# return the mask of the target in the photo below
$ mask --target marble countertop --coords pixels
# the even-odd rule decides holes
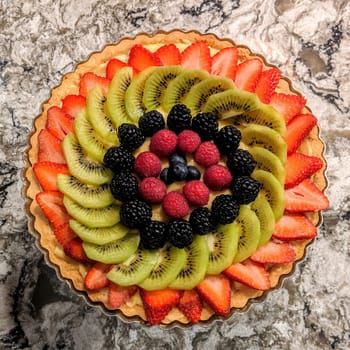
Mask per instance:
[[[350,293],[349,276],[350,254],[350,33],[350,7],[348,0],[272,0],[243,1],[235,0],[168,1],[162,0],[115,0],[106,2],[101,0],[21,1],[2,0],[0,4],[0,283],[0,349],[201,349],[346,349],[350,347]],[[294,86],[307,97],[307,104],[318,118],[327,147],[329,188],[327,192],[331,203],[317,237],[308,250],[307,258],[298,265],[293,276],[285,280],[283,288],[271,293],[263,303],[255,305],[244,315],[237,314],[225,322],[218,322],[207,328],[196,326],[189,330],[174,329],[165,331],[157,327],[147,328],[137,324],[126,324],[115,318],[109,318],[98,309],[90,307],[57,278],[53,270],[47,266],[27,229],[27,220],[23,208],[21,172],[23,155],[34,117],[39,114],[42,102],[48,98],[50,89],[59,84],[63,75],[72,70],[79,61],[85,60],[90,52],[102,49],[105,44],[117,41],[124,36],[132,36],[140,32],[153,32],[158,29],[169,30],[174,28],[193,29],[235,39],[236,44],[245,44],[266,57],[294,82]]]

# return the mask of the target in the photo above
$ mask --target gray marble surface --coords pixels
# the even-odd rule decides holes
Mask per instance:
[[[263,0],[242,1],[236,0],[170,0],[109,1],[95,0],[60,1],[40,0],[0,0],[0,291],[0,349],[242,349],[348,349],[350,345],[350,294],[349,277],[350,255],[350,112],[350,6],[348,0],[279,0],[275,1]],[[227,322],[217,322],[207,329],[197,326],[190,330],[176,329],[165,331],[156,327],[146,328],[137,324],[126,324],[117,319],[105,316],[100,310],[88,306],[62,282],[58,280],[53,270],[47,266],[28,232],[21,194],[22,183],[20,174],[23,163],[22,159],[33,120],[40,111],[41,103],[47,99],[51,88],[58,85],[63,75],[72,70],[79,61],[85,60],[90,52],[102,49],[104,45],[141,32],[153,32],[158,29],[169,30],[174,28],[193,29],[232,38],[239,44],[244,43],[267,57],[295,82],[295,87],[305,95],[309,106],[318,117],[327,149],[330,208],[325,214],[318,236],[308,251],[307,258],[297,267],[293,277],[286,279],[282,289],[270,293],[265,302],[254,306],[245,315],[235,315]]]

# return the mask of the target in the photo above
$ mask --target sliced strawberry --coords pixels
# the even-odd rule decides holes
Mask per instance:
[[[316,117],[311,114],[301,114],[292,119],[292,120],[287,126],[287,130],[285,138],[287,145],[287,149],[288,155],[296,151],[305,137],[306,137],[317,123]]]
[[[285,209],[290,212],[314,212],[326,209],[329,205],[329,201],[327,197],[317,188],[315,184],[308,179],[304,179],[301,183],[294,187],[289,189],[285,189],[285,194],[286,200]]]
[[[60,108],[56,106],[52,106],[54,107],[49,108],[47,112],[47,116],[46,127],[50,132],[60,140],[62,140],[66,134],[73,131],[73,123],[74,119],[70,115],[66,113]]]
[[[77,237],[73,230],[70,227],[68,222],[66,222],[58,227],[54,230],[54,234],[59,243],[64,246],[66,244],[72,240],[73,239]]]
[[[89,270],[85,277],[84,282],[85,287],[89,290],[97,290],[105,287],[108,285],[109,281],[107,278],[107,273],[110,269],[110,265],[108,265],[98,262],[96,262]]]
[[[74,238],[74,239],[70,241],[63,246],[65,254],[71,258],[77,261],[82,262],[90,262],[89,258],[87,257],[83,248],[81,239],[79,238]]]
[[[159,324],[171,310],[178,302],[181,296],[181,291],[177,290],[167,289],[162,290],[148,291],[141,289],[140,292],[148,322],[153,325],[155,324]]]
[[[160,61],[162,65],[168,66],[175,65],[180,65],[181,61],[181,55],[179,50],[176,45],[172,44],[167,44],[169,45],[164,45],[159,48],[154,54],[155,57]]]
[[[54,136],[50,131],[46,129],[42,129],[39,134],[38,137],[39,150],[38,151],[38,161],[41,162],[48,161],[62,164],[66,164],[66,161],[61,148],[61,140]]]
[[[314,238],[317,234],[317,230],[315,226],[307,217],[302,214],[284,214],[281,218],[275,225],[273,236],[274,238],[285,241],[305,239],[310,239]]]
[[[56,183],[58,173],[69,174],[68,168],[65,164],[61,164],[52,162],[45,161],[43,162],[39,162],[33,165],[33,170],[35,175],[44,191],[57,191],[58,189]]]
[[[123,287],[109,281],[108,298],[108,302],[109,306],[113,309],[117,309],[119,308],[126,302],[137,292],[138,288],[138,287],[134,285],[134,286]]]
[[[63,194],[57,191],[44,191],[46,192],[41,192],[36,195],[36,200],[45,215],[49,221],[55,229],[63,224],[68,222],[70,218],[63,204]]]
[[[267,104],[270,102],[272,94],[274,93],[275,89],[277,86],[281,77],[281,73],[279,69],[274,67],[274,68],[269,69],[262,72],[256,86],[255,91],[255,92],[258,96],[262,102]]]
[[[110,80],[112,80],[113,79],[116,72],[122,68],[128,66],[128,64],[127,63],[115,58],[111,58],[106,67],[106,78]]]
[[[263,65],[261,60],[256,58],[254,59],[249,59],[239,64],[237,68],[235,80],[235,84],[239,89],[244,90],[251,92],[254,92],[259,78],[261,74]]]
[[[202,300],[206,302],[218,315],[222,316],[226,316],[230,313],[231,291],[231,286],[230,281],[225,275],[219,274],[221,275],[207,275],[203,281],[198,284],[196,288]]]
[[[141,71],[151,66],[157,66],[161,65],[161,63],[159,59],[151,52],[149,50],[138,44],[132,47],[129,53],[128,65],[132,66],[136,71]]]
[[[212,60],[211,60],[209,47],[205,41],[198,41],[193,43],[184,50],[181,55],[181,64],[184,68],[191,69],[201,69],[210,72],[211,68]]]
[[[278,243],[271,241],[267,243],[256,250],[256,251],[250,258],[252,261],[265,264],[282,264],[292,262],[295,260],[295,252],[291,244],[287,242],[283,243]]]
[[[178,308],[186,317],[189,320],[194,324],[199,322],[201,314],[202,309],[202,305],[201,300],[197,292],[193,289],[194,290],[185,290],[179,301],[177,306]]]
[[[267,290],[271,287],[268,273],[262,264],[256,263],[250,260],[246,260],[241,263],[234,263],[224,271],[225,275],[232,279],[248,286],[255,289],[260,290]]]
[[[309,156],[302,153],[295,152],[287,157],[286,170],[285,188],[289,188],[293,187],[297,185],[305,179],[310,177],[312,175],[317,171],[322,168],[323,162],[320,158],[313,156]]]
[[[275,93],[271,96],[270,105],[273,107],[284,116],[287,125],[296,115],[298,115],[306,104],[306,100],[302,97],[297,95],[286,94],[280,93]]]
[[[105,96],[107,95],[109,85],[110,81],[106,78],[97,75],[91,72],[86,72],[81,78],[79,88],[79,94],[84,97],[86,98],[90,90],[97,86],[101,86],[102,89]]]
[[[62,110],[64,111],[74,118],[75,118],[82,109],[86,107],[86,98],[80,95],[67,95],[62,101]]]
[[[211,74],[225,77],[230,79],[235,80],[236,75],[238,55],[238,51],[236,47],[228,47],[220,50],[212,57],[212,61]]]

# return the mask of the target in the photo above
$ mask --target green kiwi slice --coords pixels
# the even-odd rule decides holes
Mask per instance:
[[[126,91],[131,83],[133,75],[133,69],[130,67],[124,67],[117,71],[109,86],[106,103],[107,109],[111,119],[116,127],[123,123],[130,122],[129,116],[126,109],[125,100]]]
[[[141,249],[138,249],[134,254],[124,261],[113,266],[113,267],[107,274],[107,278],[111,281],[119,285],[124,286],[135,285],[144,280],[151,272],[158,259],[158,251],[153,251]]]
[[[103,245],[122,238],[128,233],[129,229],[120,223],[118,223],[110,227],[92,228],[84,225],[77,220],[71,219],[69,223],[70,228],[84,241],[99,245]]]
[[[235,116],[231,119],[232,123],[236,126],[247,126],[253,123],[265,126],[273,129],[283,136],[285,135],[286,131],[286,126],[284,117],[271,106],[265,104],[261,104],[258,109],[251,110]]]
[[[240,262],[245,260],[253,254],[256,250],[258,246],[260,239],[260,222],[255,212],[250,209],[247,205],[241,205],[240,209],[240,213],[236,219],[238,226],[238,234],[239,236],[237,252],[233,260],[234,263]]]
[[[276,222],[282,217],[284,211],[285,205],[285,195],[284,188],[274,175],[269,172],[262,170],[256,169],[258,170],[254,170],[251,176],[262,185],[259,194],[263,195],[270,205],[273,211]]]
[[[260,239],[258,245],[259,247],[267,243],[270,239],[274,231],[275,224],[275,220],[273,211],[271,207],[265,197],[259,194],[253,203],[252,201],[250,208],[254,211],[258,218],[260,222]]]
[[[125,104],[126,110],[129,116],[132,121],[137,122],[138,120],[147,110],[143,102],[143,95],[146,81],[153,73],[158,67],[152,66],[140,72],[132,81],[125,94]]]
[[[234,258],[237,252],[237,248],[239,236],[238,226],[236,222],[230,224],[218,226],[214,232],[207,235],[208,240],[209,252],[209,261],[207,271],[208,274],[218,274],[226,268],[231,265]]]
[[[76,138],[73,133],[68,133],[64,138],[62,143],[62,147],[63,151],[70,173],[80,181],[87,184],[96,185],[101,185],[110,182],[112,178],[112,174],[111,170],[104,166],[103,164],[96,161],[87,156]]]
[[[87,97],[87,117],[96,132],[103,138],[115,144],[119,143],[118,142],[117,131],[107,111],[106,104],[106,97],[104,96],[102,88],[100,86],[96,86],[96,87],[90,90]]]
[[[105,154],[108,149],[112,144],[105,143],[100,136],[98,136],[94,129],[88,120],[86,113],[86,109],[83,109],[76,117],[74,121],[74,129],[78,140],[83,149],[93,158],[102,163]]]
[[[172,107],[176,104],[182,103],[192,87],[210,76],[206,71],[192,69],[194,70],[185,70],[169,83],[167,88],[164,93],[163,102],[162,106],[165,111],[169,112]]]
[[[186,263],[186,259],[187,255],[184,249],[180,249],[173,246],[167,243],[159,252],[158,259],[154,267],[148,277],[139,284],[140,287],[147,290],[159,290],[167,287],[177,277],[179,273]]]
[[[197,235],[191,245],[185,249],[187,255],[185,264],[180,271],[175,279],[170,283],[169,287],[175,289],[184,289],[188,290],[193,288],[200,282],[204,279],[207,269],[209,258],[209,251],[206,237],[204,236]]]
[[[158,67],[148,79],[146,80],[143,93],[143,98],[142,100],[145,106],[148,111],[158,109],[162,104],[165,90],[167,89],[169,83],[173,80],[182,72],[182,68],[179,66],[166,66],[162,67]]]
[[[109,227],[114,225],[120,221],[119,206],[112,204],[103,208],[86,208],[81,206],[65,195],[63,199],[64,206],[69,214],[75,219],[81,223],[91,228],[98,227]]]
[[[262,147],[256,146],[252,146],[254,147],[249,147],[249,151],[257,163],[256,168],[270,172],[275,176],[282,185],[284,185],[285,179],[285,169],[280,159],[273,153],[266,149]]]
[[[58,174],[57,179],[57,185],[59,190],[64,194],[68,196],[76,202],[83,207],[90,208],[102,208],[108,206],[114,202],[114,198],[112,195],[108,184],[99,185],[97,186],[93,185],[89,185],[81,182],[73,176],[71,176],[64,174]]]
[[[98,245],[87,242],[83,242],[83,248],[85,252],[89,259],[107,264],[116,264],[122,262],[127,259],[136,252],[139,242],[139,235],[134,233],[130,233],[120,239],[103,245]]]
[[[248,111],[254,110],[260,107],[261,104],[256,94],[234,88],[215,94],[209,97],[207,101],[203,107],[203,111],[212,113],[216,115],[221,119],[225,119],[234,117]]]
[[[251,124],[245,128],[241,131],[242,135],[242,142],[249,146],[259,146],[265,148],[276,155],[281,161],[284,166],[286,164],[287,154],[287,147],[286,143],[281,135],[277,132],[269,127],[256,124]]]
[[[234,88],[234,83],[229,79],[221,77],[215,77],[211,76],[197,84],[192,87],[184,100],[184,104],[189,107],[193,116],[194,116],[203,111],[204,111],[204,106],[208,100],[211,96],[222,92]]]

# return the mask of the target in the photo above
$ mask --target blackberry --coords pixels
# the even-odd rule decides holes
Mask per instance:
[[[134,157],[128,150],[123,147],[112,147],[107,150],[107,151],[104,157],[104,164],[113,171],[117,173],[124,172],[130,172],[133,170],[135,158]]]
[[[207,113],[201,113],[196,116],[192,119],[192,130],[198,133],[201,137],[202,141],[211,140],[213,139],[218,130],[218,123],[217,119],[215,115],[209,112]]]
[[[203,235],[208,233],[215,229],[215,225],[213,221],[212,215],[209,209],[205,207],[198,207],[192,211],[189,221],[195,234]]]
[[[145,137],[150,137],[158,131],[164,129],[165,127],[165,123],[163,115],[158,111],[157,110],[153,110],[143,114],[140,118],[138,124],[140,129],[142,133]]]
[[[121,145],[131,152],[135,150],[140,146],[142,145],[145,140],[145,136],[143,135],[141,131],[136,125],[129,123],[124,123],[119,126],[118,130],[118,134],[119,140]]]
[[[128,202],[123,202],[120,208],[120,219],[121,223],[128,227],[132,229],[137,228],[143,225],[147,222],[151,220],[152,213],[152,209],[150,205],[140,200],[136,199]]]
[[[166,223],[159,221],[150,221],[144,225],[140,229],[140,235],[141,243],[145,249],[158,249],[163,247],[166,241],[166,237],[167,227]]]
[[[178,134],[182,131],[186,129],[190,129],[191,127],[191,123],[192,119],[191,112],[189,108],[182,104],[175,104],[171,109],[169,113],[167,118],[167,122],[168,128]]]
[[[236,151],[238,147],[241,140],[241,133],[237,128],[228,125],[221,128],[216,134],[214,138],[214,142],[217,146],[222,154],[226,155],[231,154],[235,151]]]
[[[227,166],[230,170],[233,175],[236,176],[246,175],[249,176],[253,171],[257,163],[251,154],[246,150],[240,149],[235,150],[237,151],[227,157]]]
[[[176,219],[171,221],[170,221],[168,225],[168,230],[167,237],[169,242],[173,245],[178,248],[183,248],[189,246],[192,242],[194,238],[191,224],[187,221],[182,219]]]
[[[261,186],[259,182],[252,178],[248,176],[239,176],[235,177],[231,184],[230,188],[232,192],[232,196],[236,199],[238,203],[243,204],[247,204],[255,200],[259,192]]]
[[[235,200],[233,196],[229,195],[224,195],[224,194],[216,197],[212,203],[212,214],[215,221],[219,224],[227,224],[231,223],[235,220],[239,213],[239,207],[240,209],[239,203]]]
[[[121,173],[113,176],[110,186],[111,192],[114,198],[123,202],[131,200],[137,198],[138,194],[139,185],[138,180],[133,174],[129,173]]]

